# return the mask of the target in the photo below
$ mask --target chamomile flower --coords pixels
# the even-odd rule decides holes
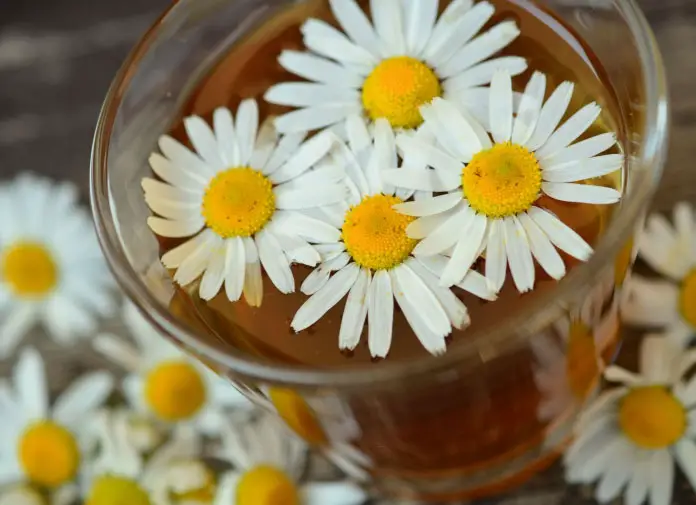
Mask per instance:
[[[195,432],[185,429],[176,430],[172,438],[145,460],[137,448],[130,443],[129,429],[119,418],[103,413],[98,422],[100,452],[94,462],[85,468],[81,476],[82,491],[87,505],[110,505],[114,503],[127,503],[131,505],[152,505],[197,504],[210,503],[215,485],[215,476],[211,469],[201,461],[201,441]]]
[[[36,485],[56,491],[70,486],[76,475],[83,459],[93,446],[94,434],[92,427],[95,412],[111,394],[113,387],[113,377],[108,373],[103,371],[87,373],[70,385],[51,406],[43,359],[35,349],[27,348],[22,351],[13,372],[13,386],[3,383],[0,387],[0,477],[0,484],[26,480]]]
[[[600,114],[600,107],[594,103],[585,106],[558,127],[567,110],[573,91],[573,84],[564,81],[544,103],[546,77],[536,72],[527,85],[517,115],[513,115],[513,93],[509,72],[496,72],[491,83],[490,112],[490,136],[475,119],[446,100],[438,99],[421,109],[426,125],[440,144],[435,146],[419,142],[412,137],[402,135],[396,140],[405,157],[421,160],[433,170],[393,169],[382,172],[385,182],[412,189],[447,193],[430,199],[401,204],[394,207],[402,214],[421,218],[408,225],[408,237],[424,239],[414,248],[414,255],[431,255],[451,251],[451,258],[440,279],[441,285],[450,286],[459,282],[483,251],[486,257],[486,275],[499,290],[505,281],[508,263],[518,291],[525,292],[533,289],[535,281],[534,257],[551,278],[560,279],[566,274],[566,267],[556,247],[581,260],[587,260],[593,250],[579,235],[550,212],[534,204],[543,195],[561,201],[594,204],[610,204],[619,201],[620,193],[612,188],[578,182],[612,173],[623,167],[622,154],[597,155],[617,145],[614,133],[605,133],[570,145],[592,125]]]
[[[233,464],[235,469],[222,475],[213,505],[269,505],[275,503],[274,497],[283,497],[285,503],[299,505],[358,505],[364,502],[367,497],[361,489],[349,482],[320,482],[302,483],[300,479],[304,471],[306,463],[307,446],[299,439],[291,435],[276,418],[269,415],[263,415],[255,421],[236,427],[228,426],[223,435],[223,447],[221,456]]]
[[[282,132],[308,131],[340,124],[350,115],[361,114],[374,121],[384,117],[394,129],[415,129],[424,121],[418,108],[436,97],[444,97],[472,110],[487,113],[488,85],[495,69],[507,69],[513,76],[524,71],[528,65],[523,57],[505,56],[489,59],[513,41],[520,33],[515,21],[504,21],[477,35],[495,13],[493,5],[487,1],[453,0],[438,18],[439,0],[370,0],[371,22],[355,0],[329,0],[331,10],[343,32],[322,21],[310,19],[301,27],[307,52],[285,51],[279,57],[280,64],[289,71],[310,81],[282,83],[271,87],[264,97],[269,102],[299,108],[278,118],[275,125]]]
[[[665,327],[664,331],[668,337],[684,343],[690,341],[696,334],[696,222],[692,207],[686,203],[680,203],[675,206],[673,216],[673,226],[661,215],[651,215],[639,242],[639,254],[649,265],[667,279],[653,280],[634,274],[627,286],[627,291],[622,308],[622,316],[626,322],[634,324]]]
[[[306,279],[301,287],[303,293],[312,295],[300,308],[292,320],[292,328],[298,332],[311,326],[347,295],[339,335],[339,348],[354,349],[359,342],[367,318],[368,324],[368,343],[372,356],[385,358],[391,346],[395,299],[424,348],[435,355],[446,351],[445,337],[455,328],[463,328],[469,324],[468,312],[464,304],[447,288],[440,287],[431,269],[437,259],[420,262],[411,254],[419,241],[406,236],[406,227],[415,219],[396,212],[393,207],[403,202],[395,193],[394,187],[382,183],[380,173],[396,164],[396,150],[393,133],[385,118],[375,121],[374,141],[370,137],[364,121],[355,115],[346,121],[350,148],[344,150],[343,155],[350,195],[346,205],[332,222],[341,227],[340,240],[322,246],[323,262]],[[484,298],[495,298],[492,290],[481,274],[471,271],[462,276],[461,287]]]
[[[345,189],[340,182],[344,174],[334,169],[312,169],[329,154],[335,144],[335,136],[327,131],[303,143],[304,135],[296,134],[279,137],[269,120],[258,129],[258,106],[255,100],[245,100],[240,105],[235,119],[227,108],[218,108],[213,115],[214,132],[201,117],[193,116],[185,119],[184,124],[195,153],[167,135],[160,137],[159,144],[162,154],[153,153],[149,161],[153,171],[161,180],[146,178],[142,181],[146,202],[156,215],[148,218],[148,226],[159,236],[173,238],[191,238],[162,256],[164,267],[176,270],[173,280],[185,287],[201,277],[198,293],[202,299],[211,300],[223,286],[229,301],[238,301],[243,294],[250,305],[259,306],[263,300],[261,266],[281,293],[294,292],[295,284],[290,265],[294,262],[315,266],[321,257],[309,243],[336,240],[337,231],[300,211],[343,201]]]
[[[250,409],[251,403],[227,381],[184,353],[168,341],[151,326],[131,303],[126,303],[123,308],[123,318],[136,346],[114,335],[101,333],[93,340],[94,347],[106,357],[124,368],[128,373],[123,382],[123,387],[126,398],[131,407],[141,413],[153,416],[160,421],[169,424],[182,424],[194,426],[205,434],[214,435],[218,433],[226,409],[233,408]]]
[[[696,485],[696,445],[692,439],[696,434],[696,380],[684,381],[683,376],[696,362],[696,352],[685,352],[671,340],[661,337],[649,336],[643,341],[640,353],[640,375],[615,366],[607,367],[604,378],[623,385],[603,393],[581,417],[577,430],[577,439],[565,455],[568,481],[575,483],[591,483],[599,480],[596,495],[599,502],[605,503],[623,493],[626,505],[638,505],[648,500],[651,505],[669,505],[671,501],[675,459],[692,485]]]
[[[31,327],[37,322],[41,323],[49,335],[62,344],[72,344],[76,338],[88,335],[97,328],[96,317],[110,314],[114,307],[111,290],[113,281],[104,262],[88,212],[79,206],[77,188],[69,183],[56,184],[46,179],[23,173],[13,181],[0,185],[0,215],[4,216],[0,230],[0,357],[8,356]]]

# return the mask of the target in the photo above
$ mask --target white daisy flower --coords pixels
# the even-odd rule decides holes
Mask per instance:
[[[307,447],[299,438],[292,436],[275,417],[270,415],[262,415],[257,421],[237,427],[230,426],[224,431],[222,456],[234,465],[234,470],[227,472],[221,477],[214,505],[251,505],[274,503],[273,496],[284,496],[287,503],[294,503],[300,505],[358,505],[368,499],[363,490],[349,482],[323,482],[301,483],[300,478],[306,466]]]
[[[201,459],[202,444],[199,436],[193,431],[185,429],[176,430],[172,439],[155,451],[148,459],[144,460],[137,447],[130,444],[129,427],[114,416],[106,414],[100,418],[99,429],[100,453],[92,465],[85,468],[82,476],[82,492],[88,505],[110,505],[114,503],[127,503],[131,505],[172,505],[177,504],[196,505],[210,503],[215,489],[215,474]]]
[[[441,99],[421,108],[426,127],[436,136],[439,147],[419,142],[411,136],[400,135],[396,143],[404,152],[404,157],[422,161],[434,170],[394,169],[382,172],[385,182],[406,188],[447,193],[430,199],[406,203],[395,207],[400,213],[421,218],[411,224],[407,231],[410,237],[423,239],[413,251],[415,255],[431,255],[451,251],[452,256],[439,281],[444,287],[458,283],[483,251],[486,256],[486,275],[499,290],[505,281],[508,263],[518,291],[525,292],[533,289],[535,278],[534,258],[553,279],[561,279],[567,270],[557,248],[580,260],[587,260],[593,250],[579,235],[550,212],[535,205],[541,194],[562,201],[595,204],[610,204],[619,201],[620,192],[611,188],[578,182],[612,173],[621,169],[624,157],[620,154],[597,155],[617,145],[614,133],[605,133],[570,145],[590,127],[600,114],[600,107],[594,103],[585,106],[558,127],[567,110],[573,91],[573,84],[564,81],[544,103],[546,77],[536,72],[527,85],[517,115],[513,114],[513,95],[510,74],[496,71],[491,86],[490,109],[490,137],[479,123],[466,112]]]
[[[651,505],[670,505],[674,475],[674,459],[678,462],[692,486],[696,485],[696,445],[692,439],[696,434],[696,380],[684,381],[684,375],[696,362],[696,351],[686,352],[668,338],[649,336],[642,343],[640,354],[640,375],[615,366],[608,367],[604,373],[606,380],[622,383],[621,387],[603,393],[581,417],[577,430],[577,438],[565,456],[568,481],[575,483],[599,482],[595,495],[602,504],[624,493],[626,505],[639,505],[647,499]]]
[[[78,206],[78,189],[70,183],[55,184],[46,179],[23,173],[13,181],[0,184],[0,213],[3,217],[0,234],[0,358],[6,357],[14,350],[21,339],[36,322],[41,322],[48,334],[61,344],[71,344],[79,337],[88,335],[97,328],[96,316],[108,316],[114,308],[111,291],[113,281],[104,261],[95,235],[92,221],[87,210]]]
[[[113,377],[105,371],[87,373],[67,387],[51,406],[44,363],[39,353],[34,348],[27,348],[21,352],[13,372],[12,385],[0,382],[0,474],[0,485],[27,480],[35,484],[55,491],[71,486],[82,461],[93,448],[94,434],[92,427],[93,415],[110,395],[113,389]]]
[[[217,375],[194,358],[190,357],[159,334],[132,304],[126,303],[123,309],[123,319],[136,345],[114,335],[100,334],[93,341],[94,347],[107,358],[124,368],[128,373],[123,382],[124,393],[130,406],[138,412],[150,415],[165,423],[191,425],[205,434],[213,436],[218,433],[225,415],[225,410],[230,408],[251,409],[251,403],[226,380]]]
[[[372,120],[385,118],[394,129],[415,129],[424,121],[418,108],[436,97],[444,97],[475,112],[487,113],[488,85],[495,69],[505,69],[515,76],[528,68],[523,57],[505,56],[489,59],[513,41],[520,32],[514,20],[499,23],[478,35],[494,14],[496,8],[488,1],[453,0],[438,18],[439,0],[370,0],[371,22],[355,0],[329,0],[332,12],[343,32],[320,20],[308,19],[301,28],[308,52],[282,51],[279,63],[287,70],[309,81],[281,83],[271,87],[264,96],[268,102],[299,108],[276,119],[276,127],[283,132],[308,131],[341,124],[350,115],[361,114]]]
[[[290,264],[295,262],[314,266],[320,261],[319,255],[309,243],[337,240],[336,230],[302,212],[307,209],[336,203],[345,199],[345,187],[341,184],[342,172],[321,163],[331,151],[338,139],[329,132],[315,136],[303,143],[304,135],[294,134],[279,138],[270,120],[258,128],[258,106],[255,100],[245,100],[240,105],[235,119],[227,108],[218,108],[213,115],[214,132],[201,117],[193,116],[185,119],[184,124],[190,141],[198,153],[191,151],[167,135],[160,137],[159,146],[163,154],[153,153],[149,161],[153,171],[162,181],[146,178],[142,181],[146,202],[156,215],[148,218],[148,225],[158,236],[174,238],[193,237],[163,255],[162,260],[165,267],[176,270],[174,280],[184,287],[202,276],[198,291],[204,301],[213,298],[223,286],[229,301],[238,301],[243,294],[250,305],[259,306],[263,300],[261,266],[281,293],[293,293],[295,286]]]
[[[16,484],[5,487],[0,490],[0,505],[72,505],[79,495],[77,488],[73,486],[65,486],[53,492],[49,493],[48,497],[43,493],[39,491],[31,485],[26,484]]]
[[[347,203],[336,214],[333,224],[341,227],[340,239],[322,246],[323,261],[306,279],[301,287],[302,292],[312,296],[300,307],[291,324],[293,329],[298,332],[312,326],[347,294],[339,336],[339,348],[353,350],[359,342],[367,318],[368,322],[368,343],[372,356],[385,358],[391,346],[395,299],[422,345],[431,353],[438,354],[446,350],[445,338],[454,328],[463,328],[469,324],[468,312],[464,304],[447,288],[440,287],[432,270],[437,258],[419,261],[411,254],[418,242],[406,235],[406,228],[413,219],[398,213],[392,208],[404,201],[396,195],[394,187],[382,183],[380,174],[385,168],[395,166],[397,156],[393,133],[386,120],[377,119],[372,142],[364,121],[353,115],[346,125],[350,148],[343,151],[348,186],[351,190]],[[494,299],[495,295],[486,279],[473,270],[462,276],[460,287],[484,298]]]
[[[667,278],[656,280],[633,274],[628,285],[622,308],[622,316],[627,323],[650,326],[663,326],[668,337],[683,343],[691,341],[696,333],[696,220],[691,206],[687,203],[679,203],[674,207],[673,226],[661,215],[652,215],[648,220],[644,231],[639,240],[639,255],[655,270]]]

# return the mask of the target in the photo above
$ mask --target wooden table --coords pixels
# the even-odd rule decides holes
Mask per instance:
[[[29,170],[56,178],[73,180],[87,194],[89,158],[92,134],[98,112],[110,81],[130,48],[157,15],[169,2],[165,0],[31,0],[0,0],[0,167],[3,179],[17,172]],[[679,199],[696,199],[696,0],[639,0],[651,23],[660,44],[669,76],[672,105],[672,130],[669,160],[662,187],[655,204],[657,208],[666,209]],[[507,498],[478,502],[490,505],[578,505],[594,503],[588,489],[570,488],[564,485],[560,468],[556,467]],[[88,363],[92,367],[97,358],[85,348],[59,349],[41,338],[41,345],[48,361],[60,360],[63,366],[53,366],[51,386],[58,390]],[[674,501],[681,505],[696,504],[695,493],[681,480]],[[0,364],[0,372],[7,371],[9,363]]]

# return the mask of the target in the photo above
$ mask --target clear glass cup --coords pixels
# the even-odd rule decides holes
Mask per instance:
[[[649,27],[633,0],[539,0],[535,3],[551,10],[584,40],[602,63],[616,96],[620,140],[627,156],[625,195],[590,262],[573,270],[554,290],[539,298],[520,316],[502,317],[496,326],[470,333],[466,345],[459,345],[440,358],[429,357],[409,364],[386,362],[361,372],[319,370],[267,362],[248,355],[223,342],[182,303],[174,315],[173,287],[158,258],[158,243],[146,225],[147,210],[140,187],[140,179],[149,173],[147,159],[159,135],[169,129],[194,85],[242,34],[292,0],[179,0],[156,22],[126,60],[109,90],[96,130],[92,156],[91,196],[99,238],[111,268],[126,293],[160,332],[228,378],[253,400],[278,413],[295,432],[320,449],[341,468],[381,496],[438,500],[469,498],[497,493],[522,481],[553,462],[568,437],[570,427],[584,401],[595,391],[603,362],[610,361],[618,346],[618,308],[622,286],[635,256],[633,240],[660,177],[665,153],[668,112],[664,74],[660,56]]]

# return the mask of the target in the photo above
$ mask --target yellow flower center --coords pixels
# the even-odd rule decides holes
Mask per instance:
[[[298,435],[310,444],[317,445],[324,445],[327,441],[326,436],[315,414],[305,400],[297,393],[289,389],[284,388],[274,387],[269,390],[269,397],[283,421]]]
[[[403,203],[399,197],[380,195],[367,197],[347,212],[342,229],[342,238],[348,252],[356,263],[363,267],[375,270],[389,269],[397,266],[407,259],[418,241],[407,237],[406,228],[415,218],[400,214],[393,209],[393,205]]]
[[[11,291],[18,296],[32,298],[45,296],[55,288],[58,280],[58,268],[51,254],[46,247],[38,243],[30,242],[18,242],[10,247],[4,252],[2,260],[2,274],[4,281],[8,284]]]
[[[534,154],[522,146],[510,143],[502,143],[475,154],[462,173],[462,185],[464,194],[473,209],[491,218],[499,218],[516,215],[529,209],[539,197],[542,183],[541,169]]]
[[[237,488],[237,505],[298,505],[300,504],[297,488],[290,478],[282,471],[271,466],[262,465],[264,466],[258,466],[244,473],[239,482]]]
[[[189,463],[199,464],[204,466],[206,481],[202,487],[190,490],[184,493],[174,493],[173,497],[176,503],[184,502],[201,503],[212,503],[216,492],[216,478],[214,472],[202,463],[200,462],[189,462]]]
[[[192,417],[199,411],[206,401],[206,390],[204,381],[197,369],[191,364],[184,361],[161,362],[148,373],[145,382],[145,397],[148,404],[154,413],[163,420],[172,421],[178,421]]]
[[[636,388],[629,392],[622,400],[619,411],[619,424],[624,434],[638,446],[647,449],[660,449],[671,445],[680,439],[687,429],[687,415],[684,407],[669,390],[662,386],[646,386]]]
[[[680,302],[681,312],[683,317],[692,327],[696,327],[696,269],[694,269],[685,277],[681,285]]]
[[[73,479],[77,472],[80,461],[80,455],[77,442],[72,434],[61,426],[51,421],[45,420],[31,425],[22,433],[18,446],[18,457],[21,465],[29,480],[38,485],[49,487],[57,487]]]
[[[275,210],[275,198],[271,181],[261,173],[249,167],[235,167],[220,173],[211,180],[203,197],[202,212],[208,227],[224,238],[241,236],[246,237],[250,236],[262,229],[272,216]]]
[[[594,338],[591,329],[586,325],[580,321],[572,321],[570,328],[566,353],[566,376],[570,390],[576,399],[584,399],[590,391],[598,379],[600,373]]]
[[[104,475],[95,479],[86,501],[84,505],[150,505],[150,500],[148,495],[138,483],[130,479],[108,475]]]
[[[414,58],[406,56],[400,56],[386,59],[376,66],[364,82],[362,93],[363,105],[368,115],[374,120],[381,118],[386,118],[394,128],[405,128],[412,129],[418,127],[423,121],[418,107],[430,102],[434,98],[440,96],[442,91],[439,79],[431,69],[424,63]]]

